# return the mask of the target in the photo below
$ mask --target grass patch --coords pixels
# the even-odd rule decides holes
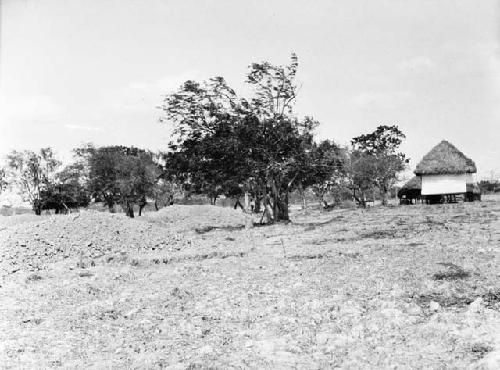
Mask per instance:
[[[470,349],[472,353],[473,353],[479,358],[483,358],[485,355],[493,350],[493,347],[490,346],[482,343],[476,343],[472,345]]]
[[[315,245],[320,245],[325,244],[330,240],[326,238],[315,238],[317,239],[312,239],[310,242],[310,244]]]
[[[199,234],[205,234],[215,230],[235,231],[240,230],[245,228],[245,225],[241,225],[237,226],[206,226],[198,228],[195,228],[195,232]]]
[[[328,256],[326,255],[328,254],[308,254],[306,255],[296,255],[288,256],[287,259],[291,260],[295,260],[314,259],[322,259]]]
[[[42,280],[42,276],[39,275],[39,274],[33,273],[35,274],[31,274],[26,278],[26,282],[31,282],[38,281]]]
[[[500,290],[497,291],[485,293],[482,297],[485,303],[485,306],[489,308],[493,308],[495,306],[499,303],[500,303]]]
[[[86,271],[83,271],[79,273],[78,276],[81,277],[91,277],[94,275],[90,272]]]
[[[368,232],[361,234],[361,238],[378,239],[394,238],[398,238],[398,230],[396,229],[390,229],[386,230],[377,230]]]
[[[452,263],[438,263],[448,269],[446,271],[438,272],[433,275],[433,280],[445,280],[449,281],[465,279],[469,277],[470,273],[466,271],[461,267]]]
[[[456,295],[449,296],[445,296],[441,294],[435,293],[421,295],[416,298],[417,303],[421,306],[428,308],[431,301],[439,303],[441,307],[447,308],[454,307],[462,308],[467,306],[476,299],[466,296],[454,296]]]
[[[412,242],[408,244],[406,244],[410,247],[422,246],[426,244],[418,242]]]

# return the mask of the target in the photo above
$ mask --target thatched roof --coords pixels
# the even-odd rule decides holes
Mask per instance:
[[[416,176],[415,176],[412,178],[403,185],[401,189],[416,190],[421,190],[422,187],[421,182],[421,178]]]
[[[477,172],[475,164],[470,158],[466,157],[463,153],[450,143],[447,141],[443,140],[428,153],[423,158],[417,166],[414,172],[417,175],[444,174],[454,174],[473,173]]]

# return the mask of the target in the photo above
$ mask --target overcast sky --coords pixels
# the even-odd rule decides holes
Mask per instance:
[[[266,60],[276,64],[286,64],[292,51],[299,56],[299,80],[302,85],[296,107],[297,115],[312,115],[321,122],[317,138],[329,138],[346,145],[354,136],[373,131],[380,124],[397,124],[407,136],[403,149],[411,158],[412,170],[425,153],[443,139],[449,140],[476,162],[480,179],[495,171],[500,175],[500,2],[495,0],[379,0],[281,1],[217,0],[209,1],[163,0],[1,0],[0,42],[0,156],[13,149],[32,149],[52,145],[62,157],[68,157],[71,148],[85,142],[132,145],[153,149],[166,149],[170,126],[157,122],[161,112],[154,108],[162,102],[162,95],[174,90],[186,79],[205,79],[220,74],[242,95],[248,94],[244,81],[248,65],[253,62]]]

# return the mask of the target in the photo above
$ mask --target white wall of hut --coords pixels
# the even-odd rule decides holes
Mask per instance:
[[[455,194],[466,193],[466,184],[473,181],[469,181],[471,174],[441,174],[437,175],[422,175],[422,189],[421,194],[424,195]]]

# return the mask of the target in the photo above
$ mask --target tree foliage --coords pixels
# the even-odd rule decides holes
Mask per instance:
[[[0,168],[0,193],[1,193],[7,188],[8,184],[6,169],[4,168]]]
[[[383,206],[388,204],[388,193],[398,180],[396,175],[405,169],[408,160],[403,152],[398,152],[400,146],[405,137],[397,126],[389,126],[383,125],[378,127],[374,132],[353,138],[351,142],[353,147],[351,155],[350,171],[353,189],[362,195],[377,188],[381,194]],[[363,203],[362,199],[355,196],[359,202]]]
[[[341,189],[345,188],[345,179],[347,174],[348,154],[347,149],[340,146],[330,140],[324,140],[314,146],[310,152],[307,164],[304,168],[305,181],[303,188],[311,187],[316,196],[317,196],[322,204],[326,193],[336,194],[336,202],[340,201]]]
[[[40,208],[43,210],[55,210],[55,214],[62,212],[68,212],[71,208],[87,207],[90,202],[90,196],[88,191],[82,186],[76,183],[50,183],[45,189],[41,191],[40,198]]]
[[[312,182],[311,170],[319,178],[329,177],[334,169],[326,164],[335,162],[321,151],[325,145],[318,149],[313,139],[313,130],[319,123],[310,117],[300,120],[293,115],[293,105],[297,95],[296,77],[298,62],[296,55],[292,54],[290,64],[285,66],[277,66],[267,62],[250,64],[247,81],[254,89],[255,95],[251,100],[239,98],[221,76],[202,83],[187,81],[175,92],[166,97],[161,108],[165,114],[162,120],[173,122],[175,128],[174,133],[175,140],[171,142],[167,162],[171,177],[181,181],[193,191],[207,194],[214,199],[219,195],[237,196],[243,191],[252,191],[257,200],[261,199],[270,208],[275,221],[288,220],[288,192],[299,186],[309,186]]]
[[[60,166],[61,162],[55,158],[54,152],[50,147],[40,149],[38,152],[28,150],[20,151],[13,151],[7,155],[7,162],[6,169],[9,183],[20,189],[25,199],[29,201],[37,215],[41,215],[41,205],[42,192],[46,190],[54,181],[56,169]]]
[[[81,156],[87,159],[89,171],[89,189],[94,197],[105,202],[112,212],[115,204],[120,204],[129,217],[134,217],[134,204],[145,204],[146,197],[154,195],[154,187],[161,173],[159,166],[154,162],[152,153],[138,148],[121,146],[109,146],[96,148],[90,145],[78,151]]]

